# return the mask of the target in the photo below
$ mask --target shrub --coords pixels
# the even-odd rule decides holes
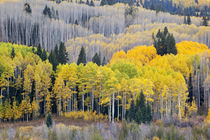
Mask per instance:
[[[93,121],[95,122],[101,120],[105,121],[109,118],[107,116],[102,114],[98,114],[95,112],[88,111],[84,112],[83,111],[79,111],[77,112],[73,112],[65,113],[65,117],[70,118],[72,120],[78,120]]]
[[[52,116],[48,113],[47,117],[46,124],[48,128],[52,126]]]

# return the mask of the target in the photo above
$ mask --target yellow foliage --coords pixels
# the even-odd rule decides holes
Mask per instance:
[[[206,119],[207,120],[205,121],[210,123],[210,106],[208,110],[208,115]]]
[[[77,120],[77,119],[81,120],[92,121],[97,121],[102,120],[106,121],[108,118],[109,117],[102,115],[104,114],[97,114],[96,112],[86,111],[85,112],[81,111],[75,112],[75,111],[73,112],[65,113],[65,117],[69,118],[73,120]]]
[[[159,140],[159,138],[155,136],[155,137],[152,138],[152,140]]]
[[[189,41],[183,41],[181,42],[176,44],[177,50],[178,50],[178,54],[182,54],[193,55],[197,55],[205,53],[203,52],[208,52],[208,55],[210,55],[210,48],[209,50],[207,45],[206,47],[206,45],[195,42]]]

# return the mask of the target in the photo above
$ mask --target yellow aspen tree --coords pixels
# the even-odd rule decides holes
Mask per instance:
[[[86,69],[85,69],[83,64],[80,64],[77,69],[78,81],[77,80],[79,89],[79,95],[82,96],[82,109],[84,113],[85,108],[85,104],[84,101],[85,103],[84,97],[87,92],[86,86],[88,81],[87,77],[86,79],[87,76]]]
[[[88,80],[86,87],[89,93],[90,93],[90,97],[91,101],[90,100],[91,104],[91,110],[94,111],[94,103],[95,87],[95,82],[97,70],[98,67],[97,64],[90,62],[85,66],[86,71],[85,69],[86,73],[87,77],[86,77]]]
[[[4,79],[4,74],[2,74],[0,78],[0,86],[1,90],[0,97],[0,104],[3,104],[3,101],[2,100],[4,96],[3,97],[3,92],[6,88],[7,82],[5,78]]]
[[[49,91],[46,96],[46,111],[47,113],[51,113],[51,93]]]
[[[27,65],[27,67],[24,72],[24,78],[23,87],[25,94],[24,93],[25,96],[30,94],[32,90],[32,83],[34,72],[33,66],[29,65]]]
[[[197,108],[195,100],[195,98],[194,97],[192,102],[190,102],[192,103],[187,105],[188,111],[188,115],[191,116],[196,113],[197,113]]]
[[[20,118],[20,113],[18,109],[17,102],[16,104],[16,99],[14,98],[12,106],[13,114],[13,119],[16,120]]]
[[[39,112],[39,106],[36,102],[36,100],[34,96],[31,106],[32,106],[32,108],[33,118],[37,117],[39,115],[38,110]]]
[[[208,110],[208,114],[206,120],[206,121],[210,123],[210,106]]]
[[[5,114],[5,110],[3,104],[0,104],[0,123],[4,118]]]
[[[25,112],[27,116],[27,120],[28,122],[30,115],[31,117],[32,110],[32,106],[31,105],[29,95],[28,97],[27,95],[26,100]]]
[[[9,101],[7,99],[5,102],[4,108],[5,106],[5,119],[10,121],[12,119],[13,115],[13,111]]]
[[[63,92],[64,86],[65,88],[64,82],[61,76],[60,76],[56,78],[55,83],[53,89],[56,100],[57,108],[58,115],[61,116],[62,104]]]

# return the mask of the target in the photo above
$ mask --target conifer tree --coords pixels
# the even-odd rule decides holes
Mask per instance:
[[[35,53],[35,49],[33,45],[32,50],[32,52]]]
[[[43,11],[43,15],[48,16],[50,19],[52,16],[52,14],[50,8],[46,5]]]
[[[44,48],[43,50],[41,58],[43,62],[44,61],[47,60],[47,52]]]
[[[65,44],[62,42],[60,44],[58,56],[58,62],[62,64],[66,64],[68,61],[68,54],[66,50]]]
[[[42,52],[41,45],[39,43],[36,54],[41,58],[42,58]]]
[[[101,64],[100,56],[96,53],[92,59],[92,62],[97,64],[99,67]]]
[[[203,26],[208,26],[208,21],[207,17],[203,17],[202,20],[203,20],[202,23]]]
[[[132,103],[131,102],[131,107],[129,111],[128,116],[131,116],[129,117],[133,119],[130,120],[134,120],[138,123],[149,123],[152,119],[151,108],[149,104],[146,105],[145,100],[145,98],[143,92],[141,92],[139,97],[137,98],[136,102],[135,111],[133,111],[133,104],[135,103]],[[131,114],[130,112],[132,109],[132,112],[135,112]]]
[[[46,123],[46,124],[49,129],[52,125],[52,117],[48,112]]]
[[[82,47],[78,58],[77,65],[78,65],[82,63],[83,63],[85,66],[87,62],[86,59],[86,55],[84,47]]]
[[[32,12],[30,5],[27,3],[24,4],[24,9],[26,13],[31,14]]]
[[[108,4],[107,0],[102,0],[100,4],[100,6],[108,5]]]
[[[136,113],[134,100],[132,100],[130,105],[130,109],[128,110],[127,119],[127,120],[132,121],[136,121]]]
[[[102,66],[106,65],[106,60],[105,56],[104,56],[102,64]]]
[[[160,29],[156,35],[155,37],[153,33],[153,38],[154,42],[153,44],[156,49],[157,53],[158,54],[162,56],[166,54],[175,54],[176,56],[177,52],[176,43],[174,38],[172,33],[171,35],[168,31],[167,27],[165,27],[163,32],[161,32]]]
[[[188,14],[187,19],[187,24],[190,25],[191,25],[191,18]]]
[[[86,3],[86,5],[90,5],[89,0],[87,0]]]
[[[49,57],[48,56],[49,61],[53,66],[53,70],[55,71],[58,64],[58,63],[55,52],[51,50]]]
[[[82,4],[83,2],[84,1],[80,0],[79,3]]]
[[[152,116],[151,107],[148,103],[147,105],[146,112],[146,122],[148,122],[148,123],[152,121]]]
[[[92,6],[95,6],[94,2],[92,1],[94,0],[91,0],[90,4],[88,5]]]
[[[11,58],[13,59],[15,56],[15,51],[13,46],[11,53]]]
[[[59,51],[57,43],[54,49],[54,52],[57,60],[58,62]]]

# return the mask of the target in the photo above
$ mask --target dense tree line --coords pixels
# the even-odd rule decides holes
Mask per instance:
[[[87,36],[94,34],[101,34],[107,37],[112,39],[111,34],[115,34],[126,33],[126,27],[130,25],[142,25],[146,26],[150,24],[153,25],[154,22],[161,23],[172,23],[183,24],[184,17],[161,12],[157,14],[152,10],[146,10],[141,7],[131,6],[131,8],[126,7],[122,4],[118,4],[111,6],[96,6],[94,7],[83,4],[62,3],[58,4],[43,0],[38,1],[27,1],[27,3],[20,1],[13,3],[4,3],[0,5],[0,22],[2,26],[0,28],[0,40],[6,42],[14,42],[18,44],[24,44],[30,46],[38,46],[39,44],[48,51],[53,50],[55,46],[61,42],[65,42],[70,39],[74,39],[78,37],[82,37]],[[191,17],[191,24],[196,24],[194,25],[200,26],[203,21],[199,18]],[[186,40],[198,41],[196,39],[204,40],[204,35],[201,37],[194,37]],[[206,41],[198,42],[208,44],[209,42],[205,40]],[[146,27],[142,27],[146,30],[145,31],[149,29]],[[133,13],[126,15],[125,17],[125,13]],[[31,9],[31,13],[27,9]],[[102,58],[105,55],[101,54]],[[208,19],[206,16],[206,22]],[[135,45],[141,45],[140,43]],[[28,6],[23,6],[26,4]],[[10,12],[3,12],[8,11]]]
[[[177,53],[176,43],[174,38],[172,33],[171,35],[168,31],[167,27],[165,27],[163,32],[160,31],[160,28],[156,36],[155,37],[153,33],[153,36],[154,44],[153,44],[157,51],[157,55],[158,54],[162,56],[168,54],[172,54],[176,55]]]
[[[157,54],[155,47],[137,47],[131,50],[126,53],[122,51],[115,54],[109,64],[103,66],[99,66],[95,63],[86,61],[86,53],[84,47],[81,47],[80,55],[78,59],[78,65],[75,63],[67,64],[61,61],[54,72],[53,67],[48,60],[42,61],[40,57],[44,51],[40,46],[36,48],[19,45],[5,43],[1,43],[0,46],[0,87],[1,91],[0,102],[0,121],[6,121],[29,120],[44,116],[48,113],[55,113],[60,116],[73,111],[93,111],[107,115],[110,122],[116,119],[120,120],[126,118],[141,123],[150,122],[152,117],[164,119],[177,115],[180,119],[195,112],[207,103],[206,100],[210,96],[205,91],[205,102],[202,103],[200,95],[193,93],[192,103],[187,103],[188,97],[191,93],[188,92],[188,81],[190,75],[195,78],[194,72],[200,78],[205,79],[206,75],[201,73],[205,68],[205,57],[196,55],[198,52],[202,54],[209,49],[205,45],[192,43],[192,47],[189,51],[188,45],[177,45],[178,55],[173,54],[161,56]],[[65,58],[66,54],[62,42],[51,54],[59,53]],[[98,63],[98,53],[92,60]],[[193,90],[197,90],[196,85],[192,82]],[[205,85],[204,91],[208,88],[208,84]],[[57,58],[53,56],[52,60]],[[194,51],[190,50],[194,47]],[[136,113],[133,115],[134,109]],[[199,66],[200,70],[197,70]],[[202,85],[200,82],[198,85]]]
[[[199,7],[198,7],[194,5],[185,5],[184,3],[180,3],[178,4],[172,0],[141,0],[137,1],[131,0],[101,0],[100,6],[107,5],[112,5],[120,2],[121,3],[130,4],[128,5],[133,6],[134,4],[137,6],[141,6],[147,9],[154,10],[158,12],[162,11],[163,12],[168,12],[171,14],[185,15],[194,16],[207,17],[209,20],[210,16],[208,12],[210,9],[208,5],[206,4],[208,3],[207,0],[205,5],[204,3]],[[191,3],[193,3],[192,1]]]

